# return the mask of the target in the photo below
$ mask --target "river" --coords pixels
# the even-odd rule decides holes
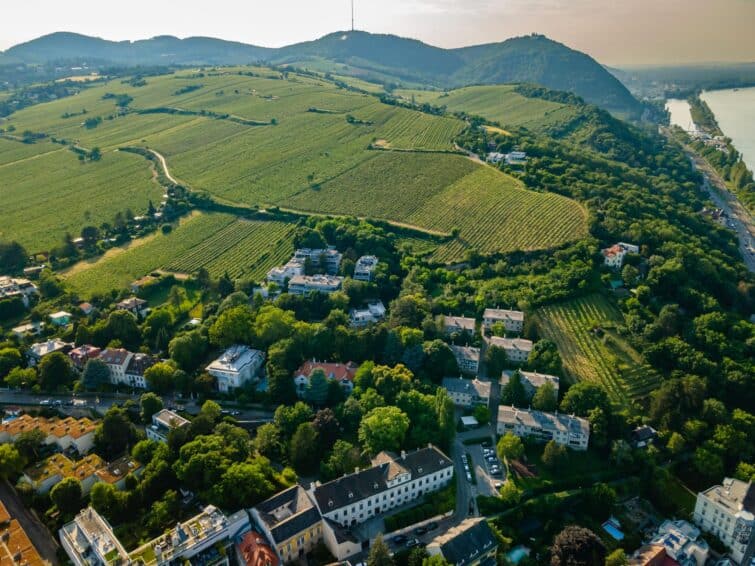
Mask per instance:
[[[742,154],[744,162],[751,171],[755,171],[755,87],[747,88],[707,91],[701,95],[701,99],[706,102],[714,114],[721,129],[726,136],[731,138],[736,149]]]

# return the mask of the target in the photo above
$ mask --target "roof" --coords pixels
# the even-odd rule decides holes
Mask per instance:
[[[486,308],[483,314],[483,318],[497,320],[505,320],[524,321],[524,314],[522,311],[503,309]]]
[[[487,381],[481,381],[475,378],[471,380],[462,378],[447,377],[442,380],[442,385],[447,391],[456,393],[465,394],[465,393],[474,394],[481,398],[489,398],[491,390],[491,382]]]
[[[349,474],[337,479],[315,487],[314,496],[320,509],[324,512],[328,512],[370,497],[387,489],[387,481],[400,472],[409,473],[413,479],[419,478],[429,475],[453,465],[451,460],[437,448],[432,445],[409,453],[404,453],[399,457],[395,457],[387,453],[381,453],[376,458],[376,465],[367,469]]]
[[[321,518],[320,513],[303,487],[297,484],[279,493],[259,504],[255,508],[259,514],[261,520],[269,530],[276,544],[282,543],[304,530],[316,524]]]
[[[132,310],[140,307],[148,303],[147,301],[136,297],[131,297],[121,301],[116,304],[117,308],[121,309]]]
[[[59,311],[49,315],[50,319],[63,318],[69,318],[73,315],[70,315],[72,314],[65,311]]]
[[[96,472],[99,480],[109,484],[113,484],[126,477],[129,473],[134,473],[141,469],[142,465],[136,460],[127,455],[101,467]]]
[[[90,454],[81,460],[73,461],[61,453],[57,453],[52,455],[44,461],[37,464],[26,469],[24,473],[32,482],[39,483],[56,476],[63,478],[73,477],[80,481],[90,477],[95,474],[96,470],[104,466],[104,462],[100,457],[95,454]]]
[[[534,372],[518,370],[523,381],[529,383],[532,387],[537,389],[547,382],[551,383],[558,392],[560,379],[556,376]],[[514,372],[510,370],[503,370],[500,382],[502,386],[507,384]]]
[[[734,514],[740,512],[755,513],[755,487],[752,482],[746,482],[732,478],[725,478],[721,485],[713,486],[702,492],[707,498],[721,506],[728,508]]]
[[[313,360],[311,361],[306,361],[295,373],[296,376],[303,375],[309,378],[315,369],[321,369],[329,379],[333,379],[339,381],[347,380],[352,381],[359,366],[353,362],[350,361],[345,364],[328,362],[317,362]]]
[[[157,362],[157,360],[148,354],[140,353],[136,353],[131,358],[126,369],[126,373],[130,375],[136,375],[143,376],[145,372]]]
[[[0,523],[0,558],[0,564],[32,566],[39,566],[48,564],[41,556],[20,524],[16,519],[11,519],[1,501],[0,506],[2,510],[1,514],[3,518],[8,517]]]
[[[461,331],[465,330],[471,332],[475,332],[476,321],[474,318],[464,317],[448,316],[444,316],[444,327],[447,329],[457,329]]]
[[[631,434],[632,439],[636,442],[640,442],[648,440],[653,439],[657,436],[657,431],[653,427],[646,425],[642,425],[634,429]]]
[[[442,554],[448,563],[457,566],[463,566],[477,561],[481,555],[488,553],[497,546],[497,540],[489,525],[485,519],[474,518],[465,520],[460,524],[435,538],[429,545],[439,545]]]
[[[55,338],[45,342],[35,343],[30,347],[30,351],[36,356],[40,358],[48,354],[59,351],[65,350],[73,345],[57,338]]]
[[[168,409],[162,409],[153,415],[152,420],[154,424],[162,426],[169,429],[180,427],[190,424],[191,422],[176,413]]]
[[[237,373],[247,366],[251,364],[264,359],[264,351],[256,350],[244,345],[233,345],[226,350],[222,355],[210,363],[206,368],[207,371],[219,371],[224,372]]]
[[[109,365],[123,365],[128,357],[131,353],[129,351],[122,348],[107,348],[101,352],[99,359]]]
[[[550,431],[557,431],[574,434],[589,435],[589,421],[583,418],[559,413],[548,413],[534,410],[518,409],[513,407],[503,406],[499,406],[498,413],[498,422],[508,424],[521,425],[536,429],[540,429]]]
[[[294,275],[289,281],[289,286],[294,285],[316,286],[331,287],[336,287],[340,286],[344,278],[340,276],[334,276],[322,274],[317,274],[315,275]]]
[[[662,545],[653,544],[649,545],[644,545],[635,551],[632,556],[629,557],[628,564],[631,566],[647,566],[650,564],[660,564],[660,562],[666,555],[665,547]]]
[[[506,350],[518,350],[526,352],[530,352],[533,346],[533,342],[529,340],[520,338],[506,338],[494,336],[490,338],[490,345],[500,347]]]
[[[275,552],[265,541],[264,536],[254,531],[245,534],[241,540],[237,545],[237,553],[241,562],[247,566],[279,566],[280,560]]]
[[[47,436],[51,435],[60,438],[64,436],[70,436],[74,438],[78,438],[90,433],[94,433],[97,425],[94,422],[87,418],[76,419],[72,417],[67,417],[63,419],[57,418],[48,419],[44,417],[35,417],[25,414],[17,418],[10,421],[3,422],[0,426],[0,432],[9,434],[12,438],[23,432],[37,429]]]
[[[462,359],[471,360],[479,362],[480,356],[480,349],[475,347],[450,345],[450,348],[457,359]]]

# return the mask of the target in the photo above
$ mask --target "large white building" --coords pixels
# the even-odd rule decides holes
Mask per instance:
[[[536,372],[532,372],[521,370],[504,370],[501,377],[500,384],[502,388],[506,386],[515,372],[519,373],[522,384],[529,398],[541,387],[546,383],[550,383],[553,387],[556,394],[558,396],[560,381],[557,376]]]
[[[208,373],[217,379],[218,391],[227,392],[243,386],[257,376],[264,362],[265,356],[264,352],[242,345],[234,345],[229,348],[218,358],[212,362],[205,368]]]
[[[342,254],[333,247],[323,249],[315,249],[305,248],[297,249],[294,253],[294,259],[299,259],[303,261],[309,261],[313,267],[322,269],[327,273],[333,275],[338,272],[342,258]]]
[[[491,391],[491,382],[487,381],[481,381],[476,378],[471,380],[462,378],[448,377],[443,379],[442,383],[442,387],[448,391],[450,397],[455,405],[462,407],[471,407],[475,405],[488,405]]]
[[[124,385],[136,388],[147,389],[147,384],[144,375],[147,370],[158,361],[148,354],[131,352],[122,348],[109,348],[102,351],[99,355],[99,359],[107,365],[110,375],[110,382],[115,385]]]
[[[495,323],[502,323],[506,331],[518,333],[522,332],[524,327],[524,313],[520,311],[504,309],[500,309],[486,308],[483,314],[483,324],[485,328],[489,330]]]
[[[661,524],[650,542],[651,546],[662,546],[665,550],[666,556],[677,562],[681,566],[704,566],[708,559],[710,550],[706,541],[700,537],[700,532],[698,528],[684,520],[666,520]]]
[[[626,255],[630,253],[636,254],[639,253],[639,247],[635,245],[621,242],[620,242],[610,247],[600,250],[604,258],[604,264],[609,267],[616,268],[621,268]]]
[[[114,533],[111,525],[90,506],[78,513],[73,521],[63,526],[59,532],[59,537],[64,549],[75,566],[109,566],[115,564],[130,564],[128,554]]]
[[[519,363],[527,362],[530,353],[533,347],[533,341],[520,338],[505,338],[493,336],[489,340],[489,345],[501,348],[505,351],[508,360],[512,362]]]
[[[475,347],[450,345],[450,348],[457,362],[458,367],[461,372],[469,374],[475,374],[479,371],[480,353],[480,349]]]
[[[577,450],[586,450],[588,446],[590,430],[589,422],[583,418],[557,413],[549,413],[533,410],[520,409],[506,406],[498,406],[497,433],[501,435],[511,433],[522,438],[531,437],[543,442],[554,441],[558,444]]]
[[[29,307],[31,297],[38,294],[37,287],[30,281],[26,279],[14,278],[4,276],[0,276],[0,299],[9,299],[17,297],[21,300],[25,307]]]
[[[332,293],[340,289],[344,278],[339,276],[335,276],[319,274],[317,275],[299,275],[295,276],[289,280],[288,292],[295,295],[302,295],[311,292]]]
[[[752,482],[745,482],[731,478],[725,478],[721,485],[713,486],[702,492],[698,493],[694,513],[694,522],[703,529],[715,535],[726,545],[735,561],[741,564],[749,563],[749,559],[753,554],[755,543],[753,528],[755,524],[755,487]]]
[[[283,266],[276,266],[269,270],[267,274],[267,281],[270,282],[275,283],[280,287],[284,287],[286,281],[298,275],[304,275],[305,271],[305,263],[303,259],[293,258]]]
[[[381,300],[369,302],[366,308],[356,309],[351,309],[349,313],[350,321],[350,326],[357,328],[361,328],[380,321],[385,318],[386,313],[386,309]]]
[[[170,432],[174,429],[190,425],[190,421],[167,409],[163,409],[152,415],[152,424],[144,428],[148,439],[160,442],[167,443]]]
[[[369,255],[371,256],[363,256],[358,259],[355,265],[353,278],[356,280],[366,281],[368,282],[372,280],[376,268],[378,264],[378,258],[375,256]]]
[[[41,360],[45,356],[52,353],[57,352],[67,353],[73,349],[73,344],[69,343],[57,338],[53,338],[44,342],[32,344],[27,352],[27,359],[30,366],[36,366]]]
[[[437,448],[432,445],[412,452],[402,452],[400,456],[386,452],[379,453],[372,461],[372,467],[349,474],[324,484],[315,483],[310,489],[312,496],[324,518],[344,527],[355,525],[419,498],[424,495],[441,489],[452,481],[453,471],[453,462]]]

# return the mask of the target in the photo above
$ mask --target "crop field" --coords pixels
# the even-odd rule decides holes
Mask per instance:
[[[0,239],[16,239],[31,252],[46,251],[62,243],[63,234],[69,233],[76,237],[85,225],[99,226],[102,222],[112,222],[114,215],[129,208],[137,215],[147,209],[149,199],[160,202],[162,190],[153,180],[148,164],[139,156],[118,152],[105,153],[100,161],[81,164],[74,153],[60,146],[45,142],[26,147],[52,151],[0,165],[0,185],[3,197],[2,220],[0,227]],[[19,143],[3,141],[0,150],[4,151],[9,143],[14,148]]]
[[[233,276],[246,275],[259,278],[271,267],[289,256],[293,249],[292,238],[293,227],[280,222],[254,221],[239,220],[232,215],[211,213],[207,214],[195,214],[184,220],[169,234],[156,234],[139,241],[133,241],[129,247],[111,250],[109,254],[91,263],[79,263],[66,276],[68,283],[84,297],[125,287],[134,280],[156,270],[192,272],[204,266],[216,278],[227,270]]]
[[[660,383],[660,377],[625,340],[616,333],[616,326],[622,322],[621,312],[602,295],[592,295],[586,297],[544,307],[538,310],[535,316],[536,324],[543,335],[556,343],[567,373],[573,380],[584,380],[602,385],[608,392],[613,402],[625,406],[647,397]]]
[[[445,106],[452,112],[463,111],[481,116],[506,126],[520,126],[532,129],[543,129],[571,119],[577,111],[571,106],[541,99],[525,97],[515,92],[513,85],[492,85],[490,86],[476,86],[461,88],[444,93],[437,91],[397,91],[402,97],[411,100],[412,96],[419,103],[426,102],[439,106]]]

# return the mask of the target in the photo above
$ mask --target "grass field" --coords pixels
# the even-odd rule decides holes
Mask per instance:
[[[181,222],[179,226],[167,235],[159,234],[148,237],[144,242],[134,242],[125,249],[113,250],[110,254],[96,261],[75,266],[66,278],[73,289],[85,296],[125,287],[134,280],[155,270],[162,269],[169,271],[192,272],[204,266],[215,278],[227,271],[233,276],[248,275],[259,279],[271,267],[287,257],[292,251],[292,226],[277,222],[237,220],[234,216],[225,214],[195,214]]]
[[[618,404],[625,405],[644,398],[660,384],[660,377],[625,340],[616,333],[616,326],[622,322],[621,312],[607,299],[599,294],[544,307],[536,311],[535,320],[538,328],[543,336],[556,342],[568,376],[575,380],[584,380],[600,384],[607,390],[612,400]],[[600,336],[594,332],[594,328],[601,328],[604,334]]]
[[[474,86],[457,89],[448,92],[415,90],[397,91],[397,94],[408,100],[414,99],[418,103],[426,102],[439,106],[445,106],[452,112],[463,111],[481,116],[506,126],[521,126],[531,129],[544,129],[568,120],[575,116],[577,109],[568,105],[535,98],[525,97],[515,92],[513,85],[493,85],[489,86]]]

